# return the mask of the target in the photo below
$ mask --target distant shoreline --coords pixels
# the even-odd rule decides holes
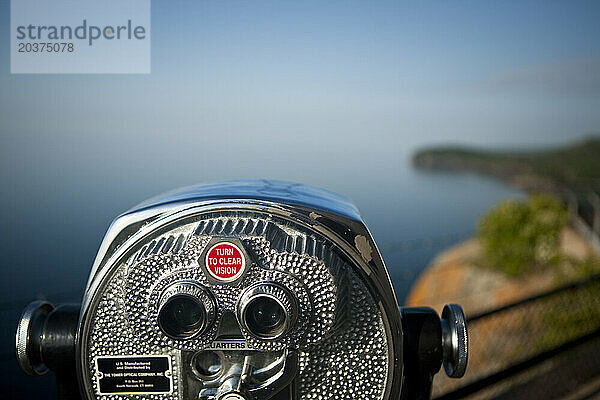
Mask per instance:
[[[423,152],[415,155],[412,160],[413,166],[423,170],[451,172],[469,172],[499,180],[512,187],[518,189],[528,192],[549,192],[553,193],[561,191],[559,186],[553,180],[541,177],[535,174],[526,166],[519,163],[506,162],[483,158],[479,159],[466,159],[459,155],[428,152]]]
[[[412,159],[412,165],[419,169],[436,171],[472,172],[498,179],[514,187],[530,192],[540,192],[551,193],[561,196],[570,191],[579,192],[600,187],[600,138],[591,138],[580,143],[548,150],[523,152],[514,151],[510,152],[498,152],[479,150],[466,147],[435,147],[421,150],[415,153]]]
[[[593,246],[600,254],[600,137],[595,137],[575,144],[546,150],[522,152],[516,151],[497,152],[480,150],[464,147],[434,147],[416,152],[412,159],[413,165],[419,169],[437,171],[471,172],[497,179],[513,187],[532,193],[547,193],[560,197],[570,210],[572,224]]]

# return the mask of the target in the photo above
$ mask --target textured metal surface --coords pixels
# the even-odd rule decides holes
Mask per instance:
[[[187,390],[182,369],[190,367],[181,363],[183,351],[196,351],[208,348],[215,339],[219,324],[225,312],[235,312],[238,299],[244,290],[259,282],[276,282],[295,295],[298,303],[297,321],[287,334],[275,340],[263,340],[253,337],[240,326],[248,347],[258,351],[274,351],[292,348],[299,350],[298,391],[302,399],[375,399],[384,397],[390,365],[390,344],[380,306],[362,281],[359,272],[349,265],[330,242],[289,221],[266,216],[255,212],[225,211],[192,218],[193,222],[182,222],[170,231],[160,233],[137,244],[138,249],[104,277],[104,285],[89,302],[87,336],[82,338],[82,354],[87,363],[83,372],[84,382],[90,389],[88,393],[98,393],[94,360],[99,356],[156,354],[172,356],[174,394],[115,395],[101,396],[110,399],[134,398],[173,399]],[[211,292],[217,303],[215,323],[199,336],[184,340],[168,338],[158,327],[157,318],[161,292],[175,281],[194,281]],[[212,238],[217,237],[238,237],[253,261],[248,273],[234,285],[222,285],[208,280],[199,264],[202,252]]]
[[[383,398],[388,369],[387,342],[378,308],[364,286],[354,274],[352,274],[351,312],[350,322],[344,329],[338,330],[330,337],[318,345],[311,346],[300,354],[300,372],[299,386],[301,399],[379,399]]]

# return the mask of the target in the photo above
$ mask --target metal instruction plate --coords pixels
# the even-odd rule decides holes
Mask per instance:
[[[171,360],[169,356],[110,356],[98,357],[96,360],[96,377],[100,394],[112,394],[116,393],[125,394],[159,393],[168,393],[172,392],[172,377]]]

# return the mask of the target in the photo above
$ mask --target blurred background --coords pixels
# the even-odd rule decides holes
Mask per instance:
[[[32,380],[19,371],[13,352],[16,323],[23,306],[37,297],[55,301],[80,301],[93,259],[107,226],[115,216],[148,197],[180,186],[225,179],[262,178],[290,180],[329,189],[354,200],[369,226],[387,264],[399,302],[437,307],[445,301],[462,301],[469,316],[480,314],[594,276],[598,251],[594,192],[599,176],[600,147],[594,137],[600,130],[600,3],[591,1],[469,2],[282,2],[152,1],[152,73],[145,75],[10,75],[9,58],[10,9],[8,0],[0,0],[0,200],[0,389],[14,398],[47,398],[54,385],[52,376]],[[595,330],[599,306],[595,294],[560,292],[568,300],[526,303],[537,309],[518,308],[520,315],[505,346],[469,367],[479,374],[460,382],[436,383],[436,397],[504,370]],[[537,351],[525,354],[514,345],[525,335],[522,321],[533,315],[553,314],[556,302],[585,311],[586,330],[526,347]],[[482,338],[506,329],[507,318],[495,314],[480,324]],[[523,223],[503,224],[517,214],[536,227],[531,235],[521,236]],[[541,322],[532,328],[534,332],[564,331],[564,326],[550,317],[553,329]],[[514,396],[514,384],[505,384],[486,397]],[[494,249],[521,246],[533,254],[500,254]],[[574,386],[572,392],[598,383],[595,374]],[[517,355],[497,358],[511,349]],[[520,237],[505,247],[506,239]],[[568,302],[577,298],[586,304]]]

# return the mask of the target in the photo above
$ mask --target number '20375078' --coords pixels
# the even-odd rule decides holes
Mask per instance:
[[[39,53],[45,52],[50,53],[55,53],[74,52],[74,44],[66,42],[55,43],[47,42],[42,42],[38,43],[37,42],[33,43],[18,43],[18,52]]]

